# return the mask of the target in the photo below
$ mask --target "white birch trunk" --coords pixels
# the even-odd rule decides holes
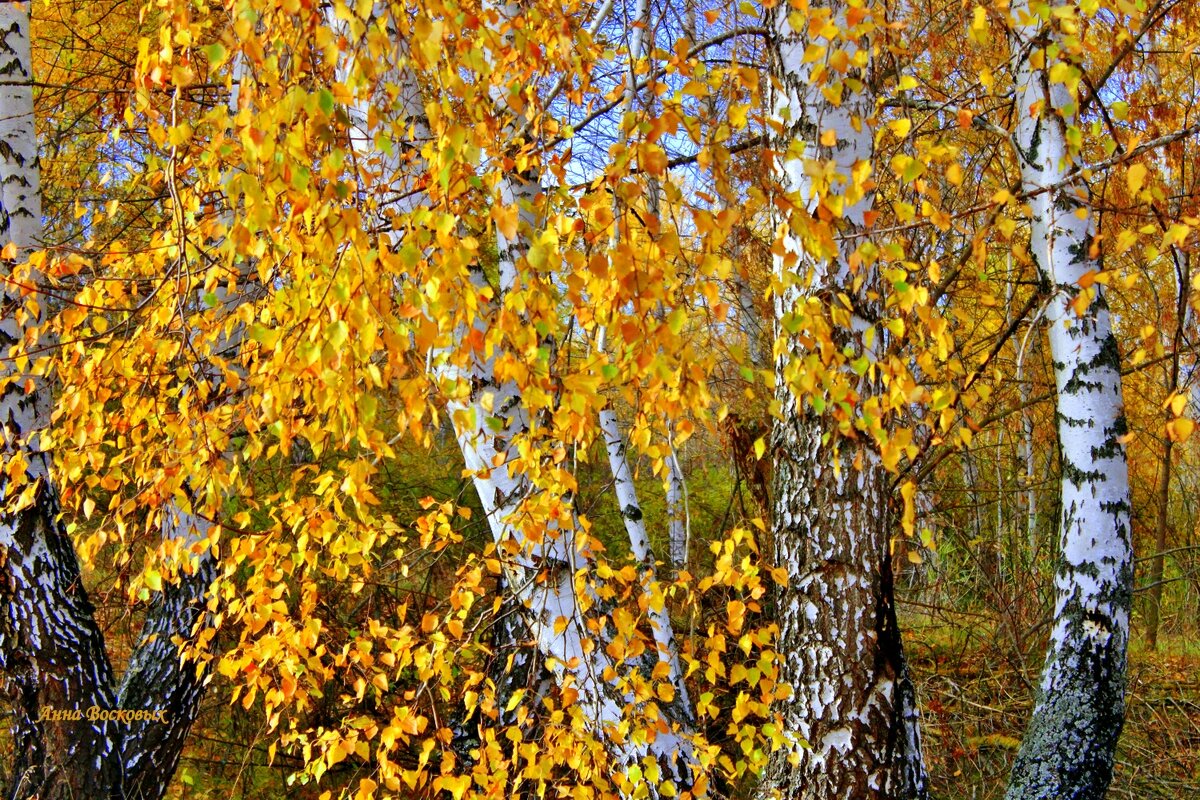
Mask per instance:
[[[1130,540],[1130,499],[1126,456],[1121,437],[1126,433],[1118,351],[1101,285],[1095,285],[1096,297],[1076,311],[1070,304],[1080,294],[1079,280],[1090,270],[1102,268],[1092,253],[1093,219],[1083,182],[1067,180],[1078,160],[1067,145],[1066,126],[1076,122],[1067,112],[1073,100],[1064,85],[1049,83],[1049,62],[1035,69],[1031,59],[1056,40],[1055,30],[1021,2],[1012,10],[1019,23],[1011,34],[1012,67],[1016,83],[1016,144],[1024,189],[1031,194],[1031,251],[1042,279],[1056,293],[1048,309],[1049,337],[1058,393],[1057,412],[1062,468],[1060,529],[1055,618],[1033,717],[1017,757],[1007,795],[1010,800],[1069,798],[1100,800],[1111,778],[1114,750],[1123,723],[1125,674],[1133,568]]]
[[[776,296],[776,390],[782,413],[771,436],[774,459],[774,562],[788,571],[789,585],[776,591],[781,679],[794,693],[781,706],[785,732],[802,743],[773,753],[758,791],[761,798],[779,792],[792,799],[925,797],[914,691],[905,664],[894,611],[887,505],[887,476],[870,445],[838,435],[832,418],[817,413],[791,389],[805,351],[797,338],[785,334],[787,319],[813,297],[835,304],[837,291],[855,295],[852,324],[833,333],[839,345],[850,345],[858,355],[872,356],[862,336],[868,325],[858,310],[878,308],[879,277],[871,265],[850,266],[857,238],[841,245],[839,256],[825,260],[809,254],[794,231],[799,219],[786,219],[782,252],[774,267],[784,290]],[[864,232],[872,194],[853,190],[852,169],[872,159],[874,99],[868,88],[856,93],[846,89],[836,104],[824,95],[803,55],[809,43],[854,53],[871,42],[852,38],[812,41],[789,25],[785,6],[771,15],[773,65],[782,86],[773,113],[785,132],[776,149],[783,154],[780,179],[799,215],[814,211],[822,196],[844,197],[842,232]],[[816,186],[805,169],[813,159],[833,162],[840,177],[829,187]],[[823,3],[842,30],[848,3],[833,0]],[[826,130],[837,136],[833,147],[817,143]],[[865,377],[858,387],[861,395],[875,391]],[[851,77],[871,81],[865,70]]]
[[[678,657],[671,621],[665,602],[655,602],[654,589],[658,587],[657,570],[628,459],[625,445],[615,413],[609,408],[600,412],[600,422],[619,508],[630,543],[631,553],[640,566],[643,590],[649,597],[647,613],[657,651],[655,661],[667,664],[668,678],[673,687],[672,718],[692,723],[691,704]]]
[[[447,404],[458,444],[500,553],[504,556],[505,577],[539,652],[561,687],[577,693],[575,702],[588,726],[608,747],[619,769],[632,767],[648,754],[662,765],[665,778],[678,780],[690,774],[686,756],[691,746],[668,708],[659,710],[665,725],[652,742],[636,741],[617,732],[631,710],[653,715],[654,711],[617,685],[629,665],[614,663],[606,651],[613,631],[602,623],[594,634],[589,624],[601,615],[587,586],[595,562],[571,525],[571,497],[553,496],[536,486],[529,476],[513,467],[520,463],[519,444],[530,432],[530,420],[516,382],[496,379],[495,366],[500,348],[485,353],[471,353],[467,365],[455,365],[450,353],[435,356],[432,370],[451,398]],[[538,225],[533,202],[540,189],[536,174],[506,175],[499,186],[499,202],[519,205],[519,225],[512,240],[497,231],[500,275],[498,296],[491,303],[479,298],[479,312],[470,324],[487,337],[495,310],[518,282],[518,263],[529,248],[529,235]],[[404,69],[397,78],[405,101],[400,110],[419,138],[429,134],[414,73]],[[399,213],[420,205],[424,198],[394,184],[392,195],[407,196],[407,208],[394,210]],[[355,136],[351,141],[362,157],[373,158],[369,136]],[[481,291],[486,282],[481,265],[471,267],[471,285]],[[518,12],[515,4],[498,8],[503,21]],[[350,117],[365,124],[368,112],[361,106]],[[389,175],[400,175],[399,165],[392,165]],[[555,514],[568,525],[552,522]]]
[[[690,542],[690,520],[687,497],[687,485],[673,437],[669,437],[667,444],[670,450],[666,460],[666,511],[668,519],[668,531],[670,566],[674,573],[687,568]]]
[[[1028,406],[1031,392],[1027,383],[1018,375],[1021,402],[1023,407],[1022,414],[1022,431],[1021,452],[1024,471],[1026,516],[1025,524],[1026,542],[1029,552],[1028,558],[1035,559],[1038,551],[1038,540],[1037,529],[1038,513],[1034,440],[1034,427],[1032,413]]]

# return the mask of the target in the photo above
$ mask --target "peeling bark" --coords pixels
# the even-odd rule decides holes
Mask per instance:
[[[798,338],[785,332],[788,317],[805,314],[805,304],[816,298],[834,303],[837,291],[852,294],[851,326],[833,332],[860,356],[872,357],[863,337],[869,326],[862,314],[880,303],[878,271],[855,258],[853,238],[830,259],[808,253],[797,234],[801,214],[815,211],[821,195],[841,195],[843,230],[865,231],[872,195],[853,190],[851,172],[873,158],[872,130],[867,121],[875,112],[868,67],[855,76],[869,85],[857,93],[846,89],[836,104],[826,96],[803,55],[809,43],[856,52],[871,45],[866,37],[812,40],[792,28],[783,10],[771,16],[773,68],[782,86],[773,114],[784,132],[775,150],[783,154],[779,175],[793,207],[774,266],[783,289],[776,297],[776,323],[783,345],[776,350],[776,398],[782,407],[771,437],[774,559],[788,571],[788,585],[775,590],[775,611],[779,626],[780,681],[792,686],[792,696],[780,706],[785,732],[801,741],[772,754],[757,795],[808,799],[926,797],[926,781],[921,756],[915,694],[905,663],[895,613],[889,544],[888,477],[870,444],[838,433],[833,418],[817,412],[792,388],[806,353]],[[833,162],[840,177],[828,189],[815,185],[804,167],[812,158]],[[848,5],[838,0],[816,4],[829,9],[842,31]],[[832,130],[837,143],[822,146],[817,139]],[[860,396],[875,390],[865,377],[858,386]]]

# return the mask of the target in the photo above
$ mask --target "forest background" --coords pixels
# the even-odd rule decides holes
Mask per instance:
[[[268,797],[753,795],[788,786],[777,757],[795,749],[796,775],[828,774],[824,797],[882,774],[894,796],[1057,796],[1021,786],[1051,712],[1035,701],[1074,631],[1068,594],[1095,581],[1071,573],[1079,546],[1113,568],[1113,612],[1089,600],[1077,627],[1112,658],[1087,694],[1126,703],[1112,736],[1110,797],[1179,797],[1200,792],[1200,455],[1196,449],[1196,296],[1198,11],[1187,0],[733,4],[685,0],[585,3],[52,0],[4,4],[5,351],[4,675],[11,729],[0,756],[13,797],[98,786],[111,796]],[[35,726],[36,709],[99,706],[171,709],[175,726]],[[1116,357],[1066,375],[1056,330],[1104,331],[1111,322]],[[1125,477],[1110,542],[1088,519],[1073,540],[1073,490],[1101,497]],[[1070,415],[1123,425],[1078,462]],[[1065,278],[1046,264],[1056,240],[1068,241],[1074,272]],[[911,731],[910,701],[920,712],[920,746],[894,742]],[[116,772],[70,772],[98,753]],[[847,751],[893,763],[878,774]],[[1117,404],[1096,399],[1110,371]],[[1084,412],[1063,404],[1083,385]]]

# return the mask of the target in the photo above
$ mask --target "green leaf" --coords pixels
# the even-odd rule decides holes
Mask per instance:
[[[364,421],[369,422],[375,418],[378,407],[378,401],[374,395],[370,394],[365,394],[360,396],[357,404],[360,415]]]
[[[224,63],[227,57],[227,52],[225,47],[221,43],[217,42],[201,48],[205,55],[209,63],[209,67],[210,71],[214,71]]]
[[[318,91],[318,106],[326,116],[331,116],[334,108],[334,98],[332,93],[328,88],[323,88]]]
[[[144,584],[150,589],[157,592],[162,590],[162,581],[161,574],[155,570],[148,570],[144,575]]]

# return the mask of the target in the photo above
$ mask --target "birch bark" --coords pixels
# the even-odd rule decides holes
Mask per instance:
[[[1079,159],[1066,138],[1075,104],[1066,86],[1050,80],[1051,46],[1061,44],[1054,24],[1022,1],[1012,8],[1016,23],[1010,35],[1012,69],[1016,83],[1016,145],[1024,190],[1031,195],[1031,249],[1041,278],[1055,294],[1047,312],[1050,347],[1057,387],[1057,415],[1062,467],[1060,524],[1055,616],[1036,705],[1013,770],[1007,796],[1011,800],[1070,798],[1100,800],[1110,782],[1115,748],[1123,722],[1126,655],[1133,570],[1130,540],[1130,499],[1126,455],[1122,438],[1126,432],[1118,350],[1101,285],[1081,290],[1080,278],[1102,267],[1092,249],[1094,222],[1085,185],[1069,179]]]
[[[667,442],[670,452],[667,458],[666,494],[666,509],[668,521],[668,532],[670,567],[673,574],[687,568],[690,545],[690,515],[688,509],[686,480],[680,462],[679,454],[673,440],[673,436],[669,436]]]

